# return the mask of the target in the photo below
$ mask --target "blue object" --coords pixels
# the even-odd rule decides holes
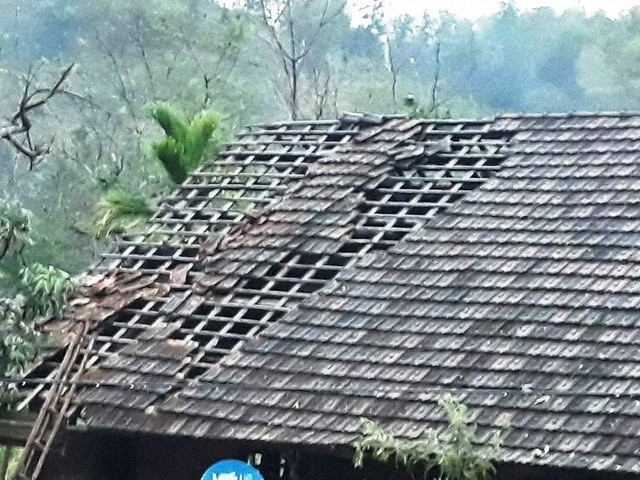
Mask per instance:
[[[202,480],[264,480],[261,474],[253,467],[243,462],[236,460],[225,460],[216,463],[207,469],[201,479]]]

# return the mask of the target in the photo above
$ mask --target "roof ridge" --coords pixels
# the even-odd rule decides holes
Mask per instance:
[[[575,112],[547,112],[543,113],[507,112],[496,115],[495,119],[560,119],[598,117],[625,117],[640,116],[640,111],[577,111]]]

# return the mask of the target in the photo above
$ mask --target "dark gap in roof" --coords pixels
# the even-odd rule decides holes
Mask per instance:
[[[123,330],[122,334],[118,336],[118,339],[135,339],[143,331],[147,329],[142,329],[137,323],[133,323],[124,328],[119,329]]]
[[[398,214],[403,210],[404,206],[396,205],[390,205],[388,206],[379,206],[376,213],[383,215],[393,215]]]
[[[199,255],[200,251],[200,247],[185,247],[181,249],[183,250],[182,251],[179,256],[179,257],[192,259],[197,259]]]
[[[295,266],[297,267],[290,267],[286,273],[287,273],[287,278],[299,278],[297,279],[303,278],[303,276],[309,272],[309,268],[303,268],[299,267]]]
[[[311,282],[300,285],[297,292],[310,294],[315,292],[319,290],[324,286],[324,282],[310,283]]]
[[[195,379],[199,377],[208,371],[209,368],[204,366],[198,365],[194,365],[196,366],[190,366],[184,374],[185,381],[186,380],[191,380]]]
[[[256,290],[261,290],[265,288],[268,283],[264,278],[251,278],[246,281],[245,286],[247,289]]]
[[[269,311],[267,310],[255,308],[247,308],[243,315],[242,314],[242,318],[252,320],[262,320],[268,315]]]
[[[361,248],[362,248],[362,244],[360,244],[352,242],[349,242],[344,244],[340,247],[339,252],[340,253],[352,254],[360,252]]]
[[[219,311],[216,316],[232,318],[236,316],[240,311],[241,309],[238,307],[224,306],[219,309]]]
[[[320,280],[327,280],[325,281],[332,280],[339,272],[336,270],[322,269],[318,269],[313,272],[312,278]]]
[[[295,282],[283,281],[274,281],[271,288],[274,291],[286,292],[290,292],[294,289],[297,284]]]
[[[237,322],[233,324],[234,325],[230,328],[229,333],[231,333],[241,335],[245,335],[249,333],[255,326],[253,325],[241,322]]]
[[[377,234],[376,232],[369,229],[357,228],[354,232],[351,237],[352,240],[372,240],[375,236]]]
[[[118,328],[111,323],[107,324],[105,324],[105,325],[101,330],[101,334],[104,336],[108,337],[112,337],[118,330]]]
[[[149,314],[140,313],[138,319],[136,320],[136,324],[144,325],[148,326],[152,325],[157,319],[159,317],[152,312],[147,313]]]
[[[193,315],[202,316],[207,317],[212,310],[212,306],[204,303],[200,305],[193,311]]]
[[[204,345],[208,343],[211,339],[211,335],[207,335],[206,333],[198,332],[194,333],[192,339],[200,345]]]
[[[206,211],[201,209],[194,212],[193,217],[192,215],[191,220],[197,221],[199,220],[206,221],[210,221],[212,217],[210,213]]]
[[[327,259],[326,265],[331,266],[339,267],[343,267],[347,265],[352,257],[342,255],[338,253],[339,254],[330,255],[328,261]]]
[[[202,316],[198,315],[199,316],[190,315],[186,317],[180,317],[179,321],[184,329],[190,329],[188,330],[194,329],[198,325],[204,320]]]
[[[226,321],[218,320],[207,320],[202,329],[204,331],[215,332],[219,332],[223,330],[228,324]]]
[[[146,259],[142,261],[142,263],[139,268],[142,269],[153,270],[158,269],[163,266],[166,262],[166,259]]]
[[[238,345],[239,341],[239,340],[236,339],[231,337],[226,337],[222,336],[217,339],[216,348],[224,350],[231,351],[234,347]]]

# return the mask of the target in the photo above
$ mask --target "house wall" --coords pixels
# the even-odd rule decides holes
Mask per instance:
[[[48,459],[40,480],[199,480],[207,467],[219,460],[228,458],[247,459],[254,451],[245,445],[228,443],[216,443],[200,440],[147,436],[120,436],[92,434],[68,434],[62,448],[56,450]],[[262,452],[262,464],[259,468],[267,480],[414,480],[421,477],[396,470],[393,466],[371,462],[362,470],[354,470],[351,460],[313,451],[284,455],[286,467],[281,468],[281,457],[278,450]],[[577,470],[541,468],[513,465],[499,465],[496,480],[640,480],[640,475],[623,475],[610,472],[599,473]]]

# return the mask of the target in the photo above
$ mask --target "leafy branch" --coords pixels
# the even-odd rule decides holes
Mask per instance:
[[[92,227],[88,229],[88,233],[94,238],[99,239],[103,239],[115,233],[123,233],[141,225],[153,214],[155,210],[148,200],[142,196],[133,194],[119,187],[114,187],[106,192],[97,203],[97,212]]]
[[[76,288],[76,284],[68,273],[52,266],[46,266],[39,263],[36,263],[23,267],[20,272],[20,277],[21,289],[26,301],[25,305],[27,312],[34,316],[41,315],[54,315],[62,310],[67,300],[68,294]]]
[[[165,132],[166,138],[154,144],[153,149],[155,154],[162,164],[172,181],[177,184],[184,182],[189,174],[197,168],[202,162],[204,154],[213,134],[219,126],[222,117],[214,113],[204,111],[189,119],[175,109],[168,105],[159,105],[152,109],[152,115]]]
[[[367,455],[383,462],[393,461],[397,464],[412,470],[420,470],[426,474],[437,470],[441,480],[486,480],[494,473],[495,469],[492,462],[501,446],[506,425],[497,426],[492,432],[489,439],[483,441],[483,437],[477,433],[477,425],[470,420],[466,406],[448,394],[438,401],[447,418],[447,426],[439,432],[429,427],[419,439],[411,440],[397,438],[371,420],[363,419],[362,438],[355,443],[354,464],[361,468]]]

